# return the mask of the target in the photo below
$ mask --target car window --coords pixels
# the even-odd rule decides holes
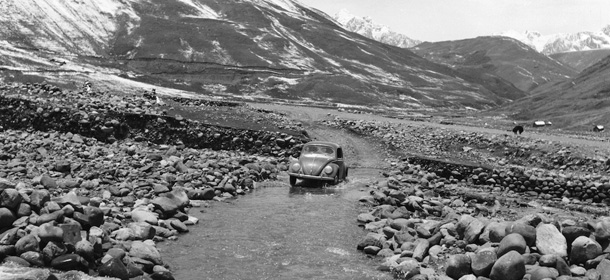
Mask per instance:
[[[321,146],[305,146],[302,153],[305,155],[310,155],[312,154],[329,156],[329,157],[334,155],[334,151],[331,147]]]

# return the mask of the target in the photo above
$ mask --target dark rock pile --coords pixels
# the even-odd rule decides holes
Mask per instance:
[[[178,117],[162,116],[153,105],[145,99],[137,96],[119,96],[106,93],[97,93],[71,92],[65,93],[47,85],[24,85],[20,87],[0,90],[0,129],[33,129],[43,131],[69,132],[111,143],[128,137],[138,141],[148,141],[159,144],[181,144],[189,147],[234,150],[278,156],[298,155],[299,149],[293,149],[306,140],[300,134],[292,135],[278,132],[231,128],[206,124]]]
[[[369,195],[362,197],[359,201],[370,206],[370,211],[360,214],[357,219],[369,233],[358,245],[358,249],[367,254],[385,258],[379,269],[390,271],[399,279],[489,279],[493,280],[590,279],[607,279],[610,275],[610,218],[604,210],[603,216],[595,220],[585,215],[578,215],[562,210],[545,214],[537,209],[528,213],[527,209],[519,212],[509,200],[491,199],[490,204],[484,199],[467,199],[456,192],[440,195],[439,190],[450,188],[456,184],[424,170],[420,165],[398,164],[398,170],[387,174],[388,180],[371,187]]]

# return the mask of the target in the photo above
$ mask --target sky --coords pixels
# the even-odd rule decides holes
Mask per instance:
[[[304,4],[319,9],[332,17],[342,9],[346,9],[352,14],[359,17],[369,16],[377,24],[386,25],[396,32],[401,33],[413,39],[433,42],[438,41],[464,39],[497,34],[511,30],[520,32],[531,31],[536,31],[544,35],[559,33],[572,33],[582,31],[599,31],[604,27],[610,25],[610,0],[297,0]]]

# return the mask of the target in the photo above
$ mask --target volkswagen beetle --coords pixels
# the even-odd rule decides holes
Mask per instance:
[[[346,179],[348,174],[348,167],[346,167],[343,156],[343,150],[338,144],[330,142],[320,141],[313,141],[305,144],[302,149],[298,162],[291,164],[288,171],[290,178],[290,184],[295,185],[298,179],[325,181],[336,184]]]

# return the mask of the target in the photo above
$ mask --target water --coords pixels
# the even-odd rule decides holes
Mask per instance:
[[[230,202],[213,202],[209,208],[194,208],[188,213],[199,218],[200,224],[190,227],[191,232],[180,236],[177,241],[167,241],[158,245],[165,262],[170,265],[176,279],[392,279],[389,274],[375,270],[381,259],[371,258],[356,250],[357,243],[366,233],[363,229],[358,227],[355,219],[360,210],[356,200],[366,193],[357,189],[352,182],[328,188],[291,187],[287,185],[261,188]]]

